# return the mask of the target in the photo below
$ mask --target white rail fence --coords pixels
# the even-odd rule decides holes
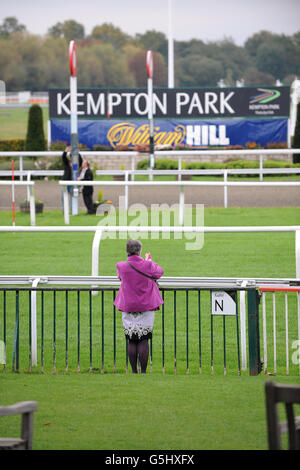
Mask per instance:
[[[278,355],[278,332],[284,331],[285,341],[285,353],[286,375],[289,375],[290,370],[291,346],[292,348],[292,361],[294,365],[298,363],[300,376],[300,282],[295,282],[290,286],[276,286],[278,285],[268,286],[260,285],[259,289],[262,295],[262,315],[263,337],[263,369],[265,374],[270,373],[276,375],[277,371]],[[289,327],[290,319],[294,312],[289,306],[294,299],[290,298],[293,294],[296,295],[297,313],[297,336],[296,329]],[[284,294],[284,306],[280,307],[278,313],[278,293]],[[269,356],[271,346],[272,366],[272,372],[269,372]],[[266,307],[271,303],[272,307]],[[270,342],[270,347],[268,347]]]
[[[236,157],[243,157],[259,159],[260,178],[262,181],[263,171],[263,165],[264,157],[269,155],[277,157],[287,156],[290,157],[294,154],[300,154],[300,149],[256,149],[252,150],[211,150],[159,151],[155,151],[155,158],[167,158],[178,157],[178,169],[182,171],[182,163],[185,159],[185,157],[199,157],[200,161],[202,156],[205,160],[208,157],[226,156],[235,158]],[[82,151],[81,155],[86,158],[90,157],[94,158],[95,157],[101,161],[110,157],[119,157],[121,159],[125,157],[130,157],[131,161],[131,171],[135,171],[137,158],[141,155],[139,152],[133,151],[124,151],[120,152],[116,151]],[[23,178],[24,173],[23,166],[23,157],[60,157],[63,153],[60,151],[46,151],[42,152],[34,151],[0,151],[0,157],[20,158],[19,159],[20,178]],[[145,154],[145,158],[148,158],[148,154]]]
[[[247,357],[246,294],[247,288],[259,290],[262,296],[261,306],[260,308],[263,334],[261,338],[262,342],[262,350],[263,370],[264,374],[277,375],[277,365],[279,361],[282,369],[285,361],[286,376],[290,374],[290,362],[298,367],[298,374],[300,374],[300,279],[252,278],[215,278],[193,277],[169,277],[163,276],[159,282],[161,288],[170,287],[175,288],[197,288],[215,290],[224,290],[233,289],[239,291],[240,340],[241,346],[241,367],[242,371],[247,371]],[[30,286],[34,288],[56,286],[89,286],[98,287],[110,286],[119,288],[120,280],[114,276],[52,276],[44,275],[36,276],[24,275],[22,276],[0,276],[0,286]],[[37,290],[32,290],[31,295],[31,365],[36,366],[38,362],[37,357]],[[285,304],[283,312],[280,300],[278,301],[275,294],[284,293]],[[266,308],[266,296],[269,292],[272,297],[272,309]],[[269,342],[272,347],[273,357],[269,366]],[[296,307],[292,298],[292,294],[296,294]]]
[[[221,227],[200,227],[156,226],[73,226],[69,227],[59,226],[43,226],[39,227],[21,226],[0,226],[0,232],[94,232],[94,237],[92,245],[92,277],[87,277],[87,282],[94,287],[99,286],[99,282],[109,284],[118,282],[118,279],[108,276],[99,278],[99,251],[102,233],[105,232],[163,232],[198,233],[204,232],[208,233],[235,232],[247,233],[252,232],[295,232],[295,254],[296,278],[294,281],[300,285],[300,226],[287,226]],[[246,355],[246,314],[245,293],[241,291],[240,296],[241,338],[242,368],[246,367],[247,362]],[[174,286],[175,279],[179,279],[179,282],[186,282],[182,285],[191,285],[201,281],[203,282],[203,278],[164,278],[166,282],[171,282]],[[36,293],[32,292],[32,325],[36,325],[36,301],[35,297]],[[244,288],[248,286],[256,286],[254,279],[244,279],[238,280],[240,286]],[[37,286],[40,282],[44,282],[42,276],[29,276],[28,278],[33,286]],[[37,351],[36,343],[32,345],[32,355],[33,365],[36,363]],[[300,340],[300,298],[298,295],[298,320],[299,342]],[[271,280],[260,280],[260,286],[270,286]],[[205,280],[207,285],[214,283],[214,279]],[[288,281],[284,279],[279,282],[285,287]],[[234,282],[232,279],[227,282],[227,287]],[[32,331],[32,337],[36,338],[36,332]],[[19,281],[24,282],[24,278],[19,277]],[[93,290],[93,294],[98,293]],[[72,281],[76,280],[73,276]]]
[[[64,220],[67,225],[70,223],[69,212],[69,203],[67,186],[79,187],[86,186],[125,186],[125,192],[124,196],[125,200],[125,210],[128,210],[129,192],[129,187],[142,186],[176,186],[180,188],[179,197],[179,224],[183,225],[184,213],[185,196],[184,189],[185,187],[206,186],[211,186],[216,187],[220,186],[224,188],[224,208],[228,208],[228,187],[270,187],[274,186],[279,187],[300,187],[300,181],[294,181],[284,182],[280,181],[268,182],[239,182],[227,181],[227,174],[225,181],[220,182],[214,181],[128,181],[128,174],[127,176],[127,180],[123,181],[60,181],[59,183],[63,188],[63,200]]]
[[[0,181],[0,189],[2,185],[3,186],[11,186],[13,192],[15,186],[19,187],[20,186],[25,186],[27,189],[27,200],[29,201],[30,211],[30,222],[32,226],[34,226],[36,222],[35,211],[35,202],[34,187],[35,183],[31,181]]]

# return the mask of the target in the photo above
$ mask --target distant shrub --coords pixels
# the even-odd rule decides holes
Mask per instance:
[[[44,151],[46,148],[45,143],[45,139],[43,127],[43,117],[42,110],[40,106],[35,104],[30,107],[28,119],[27,133],[26,137],[25,150],[28,151]]]

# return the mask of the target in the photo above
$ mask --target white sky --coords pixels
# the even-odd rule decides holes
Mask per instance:
[[[243,45],[245,40],[253,34],[264,29],[279,34],[291,35],[300,30],[300,0],[172,0],[172,18],[174,39],[181,40],[187,40],[195,38],[207,41],[221,40],[225,37],[231,37],[237,45]],[[168,0],[0,0],[0,24],[7,16],[15,16],[31,33],[44,35],[52,25],[72,18],[84,26],[86,34],[90,34],[94,26],[107,22],[111,23],[132,36],[153,29],[164,33],[168,37]]]

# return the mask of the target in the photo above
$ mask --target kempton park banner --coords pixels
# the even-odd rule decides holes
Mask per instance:
[[[152,105],[154,124],[154,140],[156,148],[183,146],[198,148],[236,146],[244,146],[248,142],[254,142],[264,147],[269,143],[288,143],[288,122],[290,111],[290,87],[280,86],[281,87],[184,88],[176,89],[160,88],[154,89]],[[149,144],[148,97],[146,89],[85,89],[78,89],[77,98],[78,132],[79,142],[91,149],[97,144],[113,149],[124,148],[132,149]],[[70,142],[70,91],[66,89],[49,89],[49,110],[51,142]]]

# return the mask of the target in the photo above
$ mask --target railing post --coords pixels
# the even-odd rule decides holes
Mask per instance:
[[[257,289],[248,290],[248,327],[249,361],[249,371],[251,376],[257,375],[261,372],[262,366],[260,358],[259,328],[259,295]]]
[[[128,171],[125,171],[125,210],[128,211],[128,190],[129,192],[128,183]]]
[[[70,222],[69,217],[69,203],[68,194],[67,185],[63,185],[63,204],[64,220],[66,225],[69,225]]]
[[[20,181],[23,181],[23,158],[21,154],[19,158],[19,163],[20,177]]]
[[[182,226],[184,222],[184,199],[185,201],[184,186],[182,185],[180,185],[179,206],[179,225]]]
[[[295,248],[296,266],[296,279],[299,279],[300,277],[300,230],[296,230],[295,233]]]
[[[26,189],[27,191],[27,201],[31,200],[30,199],[30,193],[29,186],[28,184]],[[32,172],[28,171],[27,176],[27,182],[29,183],[31,180],[31,173]]]
[[[134,175],[135,169],[135,153],[134,151],[131,157],[131,172],[132,170],[131,177],[131,181],[134,181],[135,177],[135,173]]]
[[[37,293],[34,289],[31,293],[31,343],[32,361],[32,365],[35,366],[37,365],[37,324],[36,315],[37,305],[36,301]],[[33,280],[32,286],[33,288],[37,287],[38,284],[40,280],[40,278],[38,278]]]
[[[227,184],[228,170],[225,169],[224,172],[224,208],[227,208],[228,206],[228,189]]]
[[[245,290],[241,290],[240,293],[240,318],[241,326],[240,324],[241,334],[241,346],[242,366],[242,370],[247,370],[247,361],[246,340],[246,306],[245,302],[246,292]],[[246,287],[247,283],[246,279],[245,281],[242,281],[241,287]]]
[[[94,237],[92,247],[92,276],[96,277],[97,275],[98,277],[99,265],[99,248],[102,234],[102,230],[100,229],[96,229]],[[97,295],[99,291],[92,291],[92,295]]]
[[[33,187],[33,182],[29,187],[30,194],[29,198],[30,208],[30,217],[31,225],[34,226],[35,226],[35,221],[36,223],[35,216],[35,201]]]
[[[260,174],[259,172],[260,176],[260,181],[263,181],[263,156],[261,153],[259,156],[259,164]]]

